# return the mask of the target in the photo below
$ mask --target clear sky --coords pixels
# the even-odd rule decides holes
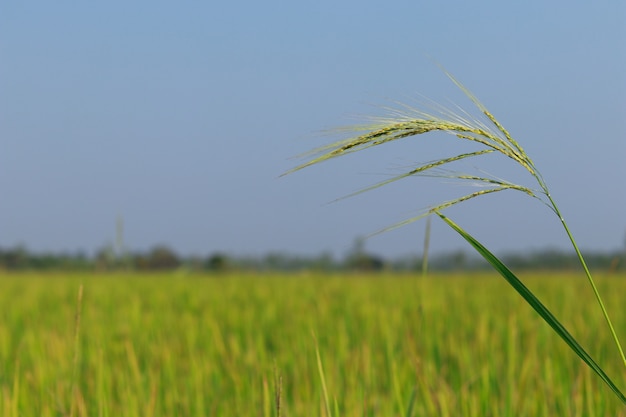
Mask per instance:
[[[542,173],[581,247],[591,250],[616,250],[624,247],[626,234],[626,3],[622,1],[354,1],[279,2],[135,1],[78,2],[61,0],[0,3],[0,247],[22,244],[34,251],[93,251],[115,240],[116,217],[124,217],[126,247],[142,251],[163,242],[180,253],[204,255],[220,250],[235,254],[263,254],[272,251],[314,255],[326,250],[342,256],[356,238],[418,213],[420,209],[465,192],[457,186],[434,178],[411,178],[382,189],[330,204],[325,203],[381,180],[403,167],[451,153],[452,137],[439,149],[425,138],[368,150],[279,178],[280,174],[302,161],[291,157],[337,138],[318,134],[321,130],[358,122],[358,115],[380,115],[391,100],[409,102],[423,95],[437,101],[472,107],[434,64],[439,62],[471,89],[525,148]],[[543,205],[519,194],[503,192],[449,210],[447,214],[495,251],[528,250],[568,246],[556,217]],[[367,249],[390,257],[422,252],[424,221],[368,240]],[[432,250],[470,249],[440,221],[433,219]]]

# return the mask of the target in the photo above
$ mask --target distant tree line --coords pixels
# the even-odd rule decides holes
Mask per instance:
[[[328,252],[313,256],[302,256],[283,253],[272,253],[262,256],[233,256],[219,252],[211,253],[203,257],[197,256],[181,256],[165,245],[156,246],[145,252],[135,252],[117,253],[111,248],[107,247],[100,250],[91,256],[81,252],[71,254],[45,253],[34,253],[21,246],[9,248],[0,248],[0,270],[16,271],[31,270],[136,271],[164,271],[180,269],[195,271],[225,272],[230,271],[300,271],[304,270],[321,271],[422,271],[422,255],[408,256],[395,259],[388,259],[366,252],[361,244],[356,244],[354,249],[342,258],[337,259]],[[524,254],[503,254],[501,257],[508,266],[515,270],[527,269],[546,270],[575,270],[580,268],[575,254],[556,250],[543,250]],[[434,271],[461,271],[490,269],[488,265],[480,258],[460,251],[431,256],[428,262],[428,269]],[[626,271],[626,254],[622,252],[609,252],[605,253],[584,253],[586,260],[590,269],[613,271]]]

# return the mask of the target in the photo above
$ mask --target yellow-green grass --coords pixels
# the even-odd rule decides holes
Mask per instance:
[[[34,274],[0,275],[0,416],[277,416],[275,392],[280,385],[280,416],[287,416],[343,416],[407,416],[412,403],[412,416],[626,416],[623,405],[597,376],[560,340],[537,314],[494,273],[467,275],[386,275],[238,275],[204,276],[172,274],[156,275],[40,275]],[[524,281],[568,328],[622,389],[626,388],[626,375],[583,274],[546,274],[529,275]],[[626,334],[625,276],[595,277],[620,335]]]

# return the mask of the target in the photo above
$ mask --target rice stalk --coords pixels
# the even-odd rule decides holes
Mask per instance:
[[[316,342],[316,354],[317,364],[319,375],[321,381],[323,398],[325,407],[326,417],[332,417],[332,415],[328,393],[326,385],[326,380],[324,372],[321,358],[317,341]]]
[[[412,391],[411,397],[405,414],[406,417],[412,417],[415,403],[416,396],[417,394],[417,390],[414,388]]]
[[[461,109],[459,114],[439,105],[434,106],[435,114],[430,113],[401,104],[396,109],[387,109],[389,116],[375,119],[374,123],[342,129],[360,134],[315,149],[305,154],[309,160],[284,173],[286,175],[307,167],[338,157],[394,141],[438,131],[446,132],[463,141],[468,141],[483,148],[474,152],[455,155],[423,164],[407,172],[378,183],[346,196],[352,196],[381,187],[395,181],[417,175],[450,178],[471,183],[485,188],[451,200],[434,205],[417,216],[405,220],[373,233],[373,235],[394,229],[414,222],[433,213],[439,214],[445,209],[478,197],[506,190],[518,191],[543,202],[559,219],[577,255],[621,357],[623,363],[626,367],[626,357],[607,311],[591,274],[573,236],[551,194],[545,181],[532,160],[521,146],[486,107],[464,86],[449,73],[443,70],[450,80],[459,87],[480,111],[484,120],[480,120]],[[446,171],[442,168],[467,158],[478,158],[496,152],[514,161],[528,172],[538,185],[538,190],[499,179]],[[626,399],[612,383],[599,367],[592,366],[590,361],[582,359],[607,383],[625,404]],[[442,217],[450,227],[455,228],[449,219]],[[468,240],[481,255],[486,256],[472,242]],[[576,350],[568,340],[564,339],[575,352]],[[496,271],[499,267],[492,263]]]
[[[282,376],[278,374],[277,370],[275,369],[274,383],[274,387],[275,391],[274,396],[275,403],[276,417],[280,417],[281,415],[281,406],[282,384]]]
[[[78,291],[75,316],[74,341],[74,347],[72,366],[72,375],[70,397],[71,398],[70,415],[72,417],[76,414],[76,407],[79,406],[77,399],[80,392],[80,389],[78,385],[79,373],[80,347],[80,341],[81,319],[83,295],[83,286],[81,282]]]

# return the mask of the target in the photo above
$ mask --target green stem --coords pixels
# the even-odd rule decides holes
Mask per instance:
[[[548,192],[546,195],[560,220],[574,248],[580,262],[584,270],[588,280],[591,286],[602,311],[616,345],[620,354],[625,367],[626,367],[626,357],[620,343],[616,332],[594,281],[585,261],[564,219],[554,201]]]

